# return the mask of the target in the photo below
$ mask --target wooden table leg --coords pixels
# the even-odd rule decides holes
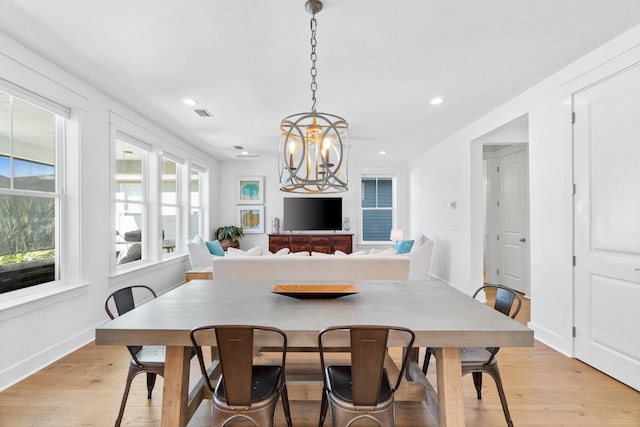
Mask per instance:
[[[166,352],[161,421],[161,427],[185,427],[188,421],[187,416],[190,358],[191,351],[190,347],[174,346],[166,346]]]
[[[436,348],[436,359],[439,418],[439,425],[442,427],[456,427],[465,425],[462,385],[462,374],[460,352],[460,348]]]

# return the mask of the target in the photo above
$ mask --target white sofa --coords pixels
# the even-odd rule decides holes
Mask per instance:
[[[254,256],[232,257],[217,257],[213,259],[214,280],[280,280],[284,281],[301,280],[309,281],[318,280],[349,280],[408,280],[410,268],[410,257],[396,256],[375,256],[371,255],[351,256],[293,256],[286,256]]]
[[[346,256],[330,255],[299,256],[295,257],[291,255],[277,256],[237,256],[213,257],[203,244],[188,242],[187,247],[192,268],[204,267],[214,265],[214,279],[227,279],[250,280],[254,279],[301,280],[308,278],[312,280],[372,280],[427,280],[434,241],[423,236],[419,236],[414,240],[414,244],[409,254],[397,255],[350,255]]]

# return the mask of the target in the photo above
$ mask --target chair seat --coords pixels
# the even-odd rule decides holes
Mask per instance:
[[[135,353],[136,357],[142,365],[149,366],[163,366],[165,362],[165,353],[166,351],[165,346],[145,346]],[[132,358],[132,363],[136,363],[133,360]]]
[[[282,370],[281,366],[276,366],[256,365],[252,367],[252,379],[251,402],[253,403],[262,401],[275,394],[279,385],[281,370]],[[215,391],[215,396],[219,401],[227,403],[225,394],[224,383],[221,379]]]
[[[352,377],[351,366],[337,366],[333,365],[326,368],[327,375],[327,379],[329,383],[331,391],[337,395],[342,400],[353,403],[353,398]],[[379,393],[379,402],[386,401],[392,397],[392,392],[386,368],[383,368],[381,385]]]
[[[491,354],[486,348],[480,347],[470,347],[468,348],[462,348],[461,353],[461,361],[464,368],[466,364],[467,365],[485,365],[490,358]],[[496,359],[494,358],[491,363],[491,364],[495,363]]]

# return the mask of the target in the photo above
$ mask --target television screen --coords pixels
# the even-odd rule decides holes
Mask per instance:
[[[284,198],[284,207],[283,230],[288,231],[313,230],[340,230],[342,227],[342,198],[315,198],[294,197],[290,198]]]

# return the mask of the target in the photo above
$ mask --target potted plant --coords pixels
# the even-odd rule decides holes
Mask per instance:
[[[233,226],[220,226],[214,231],[214,235],[221,245],[225,251],[230,247],[239,248],[239,241],[244,235],[243,229],[239,227]]]

